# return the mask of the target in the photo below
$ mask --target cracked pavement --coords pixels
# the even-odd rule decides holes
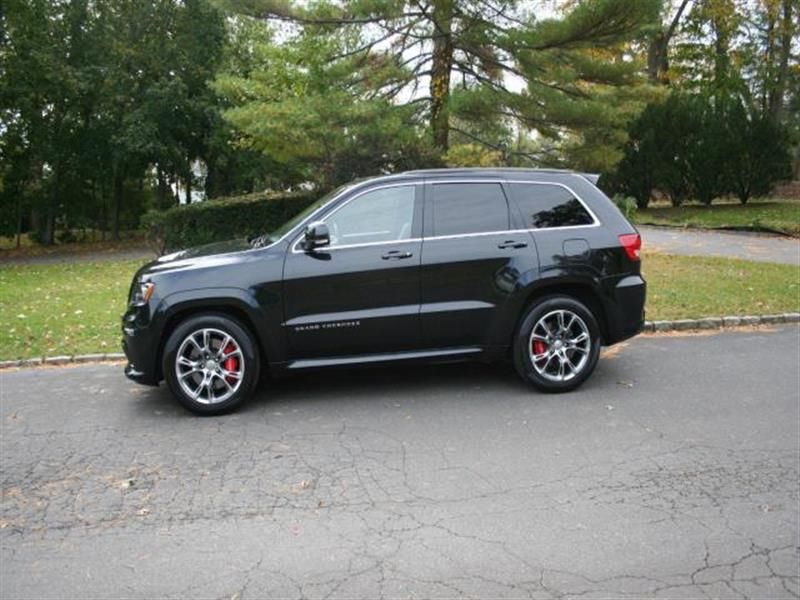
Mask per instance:
[[[142,388],[125,380],[118,364],[0,372],[2,503],[0,507],[0,597],[191,597],[245,599],[264,597],[363,598],[381,597],[636,598],[797,598],[800,594],[800,327],[785,327],[691,336],[656,335],[637,338],[606,352],[593,378],[577,392],[548,396],[527,389],[507,365],[440,365],[316,373],[267,384],[240,413],[217,418],[195,418],[173,403],[165,389]]]

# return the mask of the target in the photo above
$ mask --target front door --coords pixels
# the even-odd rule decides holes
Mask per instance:
[[[414,183],[370,189],[345,200],[322,219],[328,226],[331,238],[330,245],[305,252],[296,239],[287,253],[284,271],[285,327],[291,360],[393,352],[417,348],[420,340],[419,319],[420,291],[419,284],[421,209],[421,192]]]

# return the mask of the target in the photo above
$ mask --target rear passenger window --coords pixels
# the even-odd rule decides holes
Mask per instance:
[[[593,219],[578,199],[568,190],[560,186],[545,184],[511,184],[514,198],[520,209],[527,228],[548,228],[572,226],[589,225],[593,223]]]
[[[507,230],[509,225],[508,206],[501,185],[494,183],[455,183],[451,184],[433,184],[433,235],[438,236],[466,234]]]

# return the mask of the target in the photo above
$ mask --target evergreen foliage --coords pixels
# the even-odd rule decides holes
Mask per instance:
[[[150,211],[142,217],[142,224],[150,241],[157,245],[159,251],[186,248],[214,242],[259,235],[276,229],[315,200],[318,195],[309,193],[275,194],[257,193],[247,195],[215,199],[200,203],[174,207],[164,211]]]
[[[715,98],[700,94],[673,94],[663,103],[650,105],[631,126],[629,140],[624,149],[624,156],[615,172],[606,185],[612,189],[634,197],[639,208],[646,208],[655,190],[666,194],[674,206],[678,206],[692,197],[707,205],[719,196],[734,195],[744,204],[752,197],[766,195],[775,183],[791,175],[791,159],[787,129],[762,114],[749,112],[742,99],[729,96]]]

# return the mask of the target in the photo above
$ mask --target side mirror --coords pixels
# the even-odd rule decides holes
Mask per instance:
[[[330,245],[330,236],[328,226],[322,222],[313,222],[308,225],[305,230],[303,245],[304,249],[308,251],[320,247]]]

